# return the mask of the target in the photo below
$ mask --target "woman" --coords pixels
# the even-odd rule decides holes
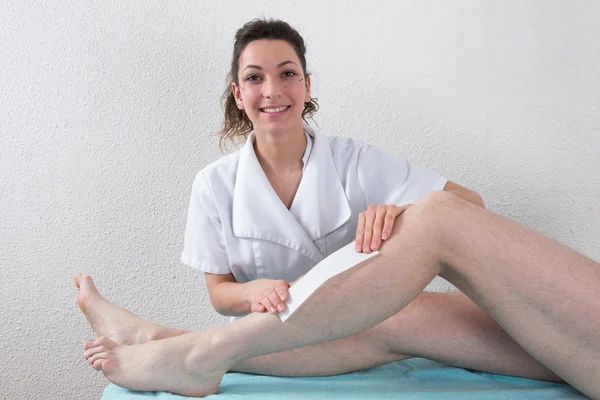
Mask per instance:
[[[284,309],[289,283],[298,279],[324,258],[357,238],[357,251],[374,251],[391,231],[395,217],[416,199],[433,190],[454,190],[457,195],[483,205],[478,195],[440,177],[356,140],[326,137],[302,122],[303,117],[310,116],[317,110],[316,101],[311,98],[310,79],[306,66],[305,47],[302,37],[285,22],[256,20],[245,25],[236,35],[230,74],[231,82],[225,94],[225,121],[220,140],[246,139],[246,144],[241,150],[210,165],[198,174],[193,185],[182,262],[204,271],[213,307],[222,314],[236,316],[265,311],[277,313]],[[387,214],[388,225],[382,225]]]
[[[253,129],[244,148],[201,171],[194,184],[182,261],[205,271],[214,308],[225,314],[238,315],[257,312],[231,324],[205,332],[189,332],[153,325],[102,299],[88,276],[76,275],[80,306],[99,338],[84,344],[86,359],[115,383],[136,390],[162,390],[197,397],[215,392],[226,370],[291,376],[339,374],[412,356],[422,356],[468,368],[560,382],[554,371],[588,395],[600,396],[592,384],[600,371],[585,366],[594,362],[600,346],[575,343],[598,329],[583,311],[598,308],[593,291],[600,286],[596,263],[536,233],[484,210],[479,195],[357,141],[325,137],[302,123],[302,117],[313,110],[302,39],[283,22],[252,21],[237,32],[232,67],[231,95],[227,99],[225,138],[237,133],[243,136]],[[274,315],[285,299],[289,282],[296,279],[326,256],[355,238],[357,251],[380,250],[381,254],[327,281],[285,325]],[[494,320],[461,293],[419,293],[434,276],[442,275],[487,309]],[[573,345],[551,349],[539,344],[548,338]],[[531,291],[529,281],[549,287],[560,286],[561,291]],[[546,320],[549,309],[562,301],[571,303],[567,311],[559,306],[552,320]],[[581,271],[573,277],[571,265],[578,265]],[[538,322],[546,329],[540,333]]]

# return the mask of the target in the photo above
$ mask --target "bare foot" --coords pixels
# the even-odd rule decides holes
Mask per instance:
[[[222,355],[212,343],[210,331],[203,331],[186,334],[164,340],[152,341],[139,345],[121,346],[105,337],[101,337],[84,343],[84,356],[95,369],[101,370],[110,382],[127,389],[141,391],[165,391],[185,396],[202,397],[216,393],[222,378],[231,365],[227,365]]]
[[[79,290],[78,297],[78,303],[81,310],[86,317],[92,329],[97,336],[105,336],[118,344],[127,345],[138,344],[153,340],[160,339],[168,336],[168,328],[160,326],[144,320],[123,308],[115,305],[106,300],[99,292],[95,286],[90,276],[77,273],[75,276],[75,284]]]

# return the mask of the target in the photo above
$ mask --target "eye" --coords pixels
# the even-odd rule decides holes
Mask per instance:
[[[260,79],[261,78],[256,75],[251,75],[247,76],[245,80],[250,82],[254,82]]]
[[[283,74],[284,77],[292,77],[297,75],[294,71],[290,70],[286,71]]]

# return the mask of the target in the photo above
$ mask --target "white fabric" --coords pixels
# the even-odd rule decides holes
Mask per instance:
[[[305,134],[307,142],[304,154],[302,158],[303,164],[303,168],[302,173],[304,174],[306,170],[306,166],[308,165],[308,161],[312,152],[312,148],[313,146],[312,144],[313,140],[311,136],[305,131]],[[301,216],[298,214],[300,210],[299,211],[297,207],[291,207],[290,212],[294,218],[298,221],[301,219]]]
[[[288,292],[289,296],[285,303],[286,309],[278,313],[282,323],[286,321],[324,282],[333,277],[378,254],[378,250],[370,253],[359,253],[356,251],[353,243],[350,243],[339,250],[328,256],[314,267],[301,279],[290,288]]]
[[[313,138],[310,153],[304,168],[303,176],[290,210],[285,207],[269,183],[257,159],[252,145],[253,134],[249,135],[246,145],[236,152],[213,163],[198,173],[193,184],[181,261],[185,264],[209,273],[222,274],[232,273],[237,282],[242,283],[260,278],[281,279],[291,282],[306,273],[327,256],[354,240],[359,214],[371,204],[406,204],[433,190],[443,190],[447,180],[435,174],[411,165],[407,160],[390,155],[359,140],[337,137],[327,137],[305,124],[304,129]]]
[[[307,143],[302,159],[303,163],[303,174],[304,172],[309,158],[312,151],[312,144],[313,140],[311,136],[307,133],[309,132],[304,131]]]

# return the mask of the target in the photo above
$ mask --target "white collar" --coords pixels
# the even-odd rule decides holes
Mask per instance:
[[[232,215],[233,221],[233,231],[235,236],[268,240],[285,246],[295,250],[317,262],[322,260],[323,256],[314,244],[313,241],[335,230],[350,218],[351,212],[345,193],[338,176],[327,137],[319,133],[307,124],[303,123],[304,131],[313,138],[309,152],[305,151],[306,161],[302,178],[291,207],[291,211],[285,207],[270,184],[256,157],[253,146],[253,133],[250,134],[246,143],[241,149],[234,190]]]
[[[305,151],[302,158],[303,164],[303,174],[305,170],[312,150],[313,144],[313,140],[312,135],[311,137],[305,129],[304,132],[306,139],[306,146]]]

